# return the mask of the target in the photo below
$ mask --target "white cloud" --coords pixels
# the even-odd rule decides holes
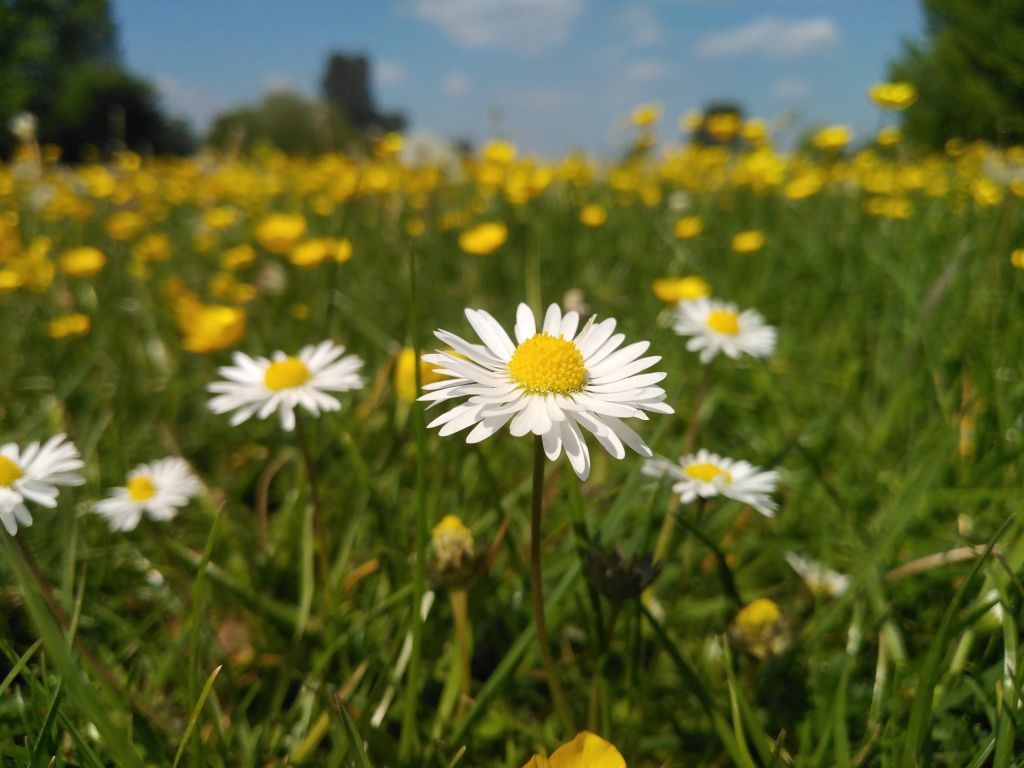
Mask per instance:
[[[805,80],[797,78],[785,78],[775,81],[770,87],[771,95],[778,99],[786,101],[798,101],[803,100],[809,97],[811,93],[811,88],[810,83]]]
[[[662,62],[651,59],[645,59],[632,62],[626,68],[623,73],[624,79],[628,82],[633,83],[652,82],[666,78],[671,72]]]
[[[660,45],[665,42],[664,34],[652,8],[647,5],[638,4],[627,8],[621,15],[621,23],[625,29],[628,41],[636,47],[648,47]]]
[[[797,56],[822,51],[836,45],[839,39],[838,27],[830,18],[822,17],[800,20],[782,20],[770,17],[765,17],[753,21],[743,26],[707,36],[698,42],[696,50],[698,55],[708,58],[716,58],[753,55],[779,58]]]
[[[374,78],[377,85],[383,88],[400,84],[405,81],[406,74],[404,69],[401,64],[392,60],[385,59],[374,64]]]
[[[584,0],[411,0],[411,10],[419,18],[436,26],[459,44],[472,48],[497,48],[528,53],[536,53],[556,46],[566,38],[573,24],[583,11]]]
[[[472,84],[468,75],[462,72],[450,72],[445,77],[442,84],[442,90],[445,95],[452,97],[458,97],[466,94],[471,90]]]

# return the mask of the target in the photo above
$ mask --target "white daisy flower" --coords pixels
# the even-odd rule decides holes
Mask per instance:
[[[638,434],[621,420],[625,418],[647,419],[646,411],[669,414],[675,411],[664,402],[667,393],[655,384],[665,378],[666,373],[641,373],[662,359],[658,356],[642,357],[650,345],[646,340],[620,348],[625,335],[613,333],[617,321],[611,318],[597,323],[592,316],[579,331],[580,316],[573,311],[563,313],[558,305],[550,304],[539,331],[533,313],[526,304],[519,304],[514,331],[517,344],[488,312],[466,308],[465,315],[484,345],[469,342],[454,334],[439,329],[434,335],[453,350],[424,356],[425,361],[441,366],[435,372],[450,378],[426,386],[421,400],[436,403],[464,397],[469,398],[429,423],[429,427],[440,427],[440,436],[450,435],[472,426],[466,441],[474,444],[492,435],[510,421],[509,430],[514,437],[531,433],[541,437],[546,456],[553,461],[564,450],[574,471],[584,481],[590,474],[590,456],[580,427],[590,432],[615,459],[625,457],[624,444],[646,458],[652,454]]]
[[[720,351],[733,360],[744,354],[762,358],[770,356],[774,351],[777,339],[777,328],[765,324],[763,316],[755,310],[749,309],[740,312],[735,304],[711,298],[702,298],[690,301],[682,301],[676,307],[674,329],[677,334],[691,337],[686,346],[689,351],[700,351],[700,362],[708,364]]]
[[[278,411],[283,429],[290,432],[295,426],[295,408],[300,405],[314,417],[324,412],[341,410],[341,403],[325,392],[343,392],[362,386],[363,381],[358,372],[363,363],[359,356],[343,354],[345,348],[329,341],[303,347],[296,356],[289,356],[282,352],[275,352],[270,360],[264,357],[253,358],[241,352],[233,353],[234,365],[218,368],[219,374],[228,380],[213,382],[207,386],[208,391],[216,394],[207,405],[215,413],[235,412],[230,419],[233,427],[255,415],[262,420]]]
[[[184,460],[175,456],[139,465],[128,474],[126,486],[112,489],[111,496],[98,502],[93,510],[106,518],[112,531],[129,531],[136,528],[144,512],[151,520],[171,520],[201,489],[201,485]]]
[[[774,515],[778,505],[768,496],[775,491],[779,476],[777,471],[763,471],[745,461],[735,461],[701,449],[697,453],[682,457],[678,464],[659,456],[644,463],[643,474],[653,477],[670,477],[674,482],[672,488],[680,497],[683,503],[688,503],[699,497],[704,498],[723,496],[754,507],[758,512],[767,517]]]
[[[798,575],[802,577],[810,590],[815,593],[825,594],[831,597],[840,597],[849,590],[851,580],[849,576],[828,568],[821,563],[810,558],[792,551],[786,551],[785,556],[786,561]]]
[[[58,434],[41,445],[35,441],[22,450],[14,442],[0,446],[0,522],[11,536],[16,534],[19,524],[23,527],[32,526],[32,516],[25,504],[26,499],[48,508],[57,507],[58,486],[76,486],[84,484],[85,480],[75,472],[82,469],[84,464],[75,445],[66,440],[66,435]]]

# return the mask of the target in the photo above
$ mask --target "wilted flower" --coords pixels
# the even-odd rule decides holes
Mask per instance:
[[[638,598],[655,579],[660,571],[660,566],[654,562],[651,554],[636,554],[625,560],[618,549],[599,550],[594,551],[589,562],[591,580],[599,592],[615,602]]]
[[[743,607],[737,614],[730,630],[730,639],[737,648],[757,658],[763,660],[781,655],[792,645],[793,637],[792,629],[784,618],[778,605],[770,599],[758,598]]]
[[[463,587],[480,570],[486,553],[477,554],[472,533],[459,517],[448,514],[432,529],[432,551],[433,559],[431,571],[433,580],[444,587]]]
[[[86,481],[76,472],[85,466],[74,443],[66,441],[65,434],[58,434],[41,445],[35,441],[22,450],[17,444],[9,443],[0,446],[0,522],[11,536],[16,535],[19,525],[27,527],[32,525],[32,516],[25,504],[26,499],[49,509],[57,506],[58,486],[80,486]]]
[[[536,755],[522,768],[626,768],[626,762],[615,746],[593,733],[584,730],[571,741],[561,746],[549,757]]]
[[[22,112],[12,117],[9,123],[9,128],[13,135],[23,144],[27,144],[35,140],[37,128],[37,119],[34,114],[27,112]]]

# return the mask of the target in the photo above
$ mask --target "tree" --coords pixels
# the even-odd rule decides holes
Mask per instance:
[[[371,64],[365,56],[334,53],[329,57],[321,84],[324,99],[344,116],[353,126],[362,131],[400,131],[405,127],[406,119],[401,113],[382,114],[376,108],[370,86]]]
[[[119,63],[116,26],[111,15],[109,0],[0,0],[0,154],[12,148],[12,138],[6,128],[11,117],[25,110],[38,116],[41,140],[67,143],[68,156],[73,157],[83,143],[103,148],[119,142],[135,148],[150,148],[156,151],[171,151],[192,145],[179,122],[168,120],[163,114],[152,85],[123,71]]]
[[[909,140],[928,148],[941,148],[948,139],[987,140],[1000,144],[1024,143],[1024,0],[922,0],[926,19],[926,41],[907,43],[900,59],[891,64],[890,79],[912,82],[918,90],[918,100],[904,114],[904,132]]]
[[[331,106],[310,101],[290,91],[274,91],[266,95],[262,103],[255,107],[241,109],[218,116],[211,129],[208,139],[211,145],[222,150],[250,150],[269,145],[290,154],[301,154],[336,149],[349,143],[353,137],[353,131],[343,117]]]

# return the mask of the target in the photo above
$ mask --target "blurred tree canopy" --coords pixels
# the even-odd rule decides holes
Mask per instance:
[[[87,144],[102,149],[124,145],[140,151],[187,152],[195,146],[186,124],[165,117],[154,88],[146,81],[124,71],[119,64],[116,25],[111,17],[109,0],[0,0],[0,152],[10,151],[14,141],[6,127],[12,117],[27,110],[38,117],[40,141],[60,144],[69,158],[76,159]]]
[[[371,63],[365,56],[334,53],[328,59],[321,85],[324,99],[348,120],[355,127],[364,132],[381,131],[402,131],[407,121],[401,113],[380,113],[375,105],[370,85]]]
[[[309,100],[291,91],[275,91],[267,94],[261,104],[232,111],[218,116],[210,130],[208,141],[214,148],[230,152],[261,150],[265,148],[275,148],[290,154],[301,154],[334,150],[347,145],[356,139],[357,134],[341,114],[330,105]]]
[[[1002,144],[1024,142],[1024,0],[923,0],[927,39],[920,43],[907,43],[900,59],[891,64],[890,79],[910,81],[918,90],[918,101],[904,113],[904,134],[913,142],[931,148],[941,148],[948,139],[987,140]]]

